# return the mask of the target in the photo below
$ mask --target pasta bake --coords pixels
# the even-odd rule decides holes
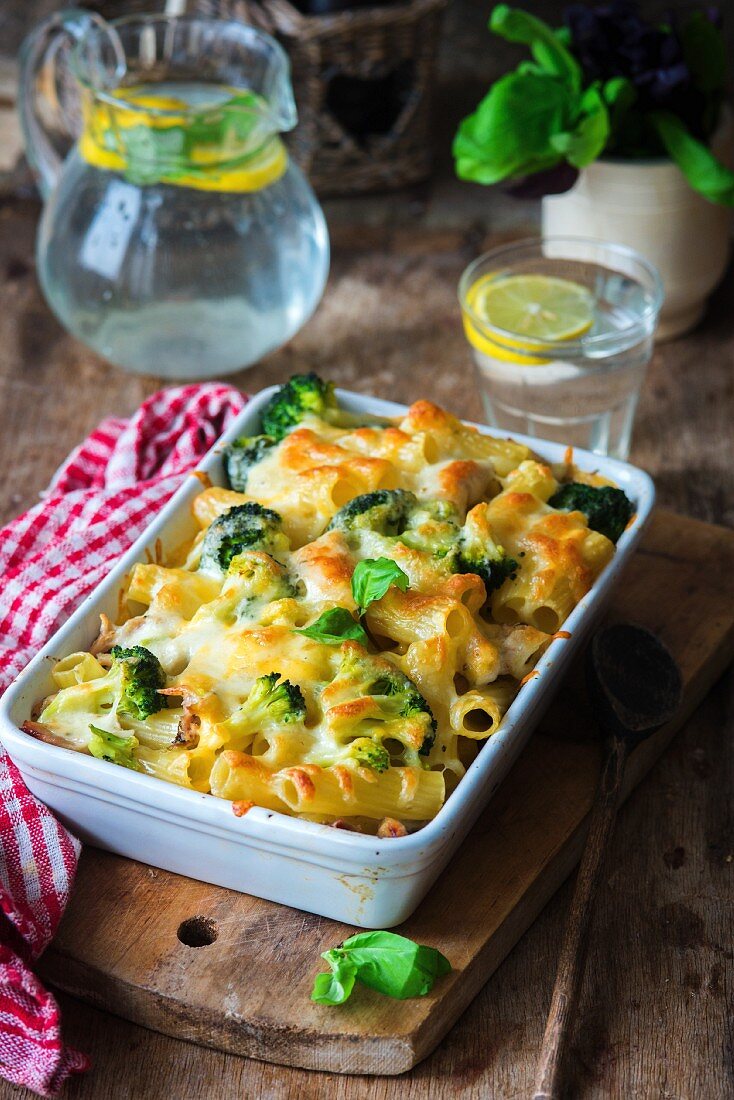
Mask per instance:
[[[60,659],[52,671],[57,692],[39,702],[23,730],[40,739],[230,801],[238,814],[253,806],[382,836],[403,836],[434,817],[505,714],[538,660],[615,552],[615,543],[632,516],[633,506],[622,491],[599,476],[575,468],[570,450],[562,464],[550,468],[521,443],[480,433],[426,400],[417,401],[401,419],[358,418],[339,409],[331,384],[305,374],[282,386],[264,409],[260,435],[235,441],[223,455],[227,486],[205,486],[192,505],[197,533],[173,560],[138,563],[129,575],[118,623],[103,617],[99,636],[90,649]]]

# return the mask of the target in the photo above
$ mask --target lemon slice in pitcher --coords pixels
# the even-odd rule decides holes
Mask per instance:
[[[512,335],[503,339],[502,347],[481,331],[466,313],[464,319],[467,338],[474,347],[490,356],[512,362],[548,362],[544,359],[513,354],[508,348],[515,347],[520,351],[533,350],[536,341],[550,344],[576,339],[589,331],[594,322],[594,297],[587,288],[573,281],[544,275],[520,274],[501,278],[489,273],[471,285],[466,297],[467,305],[477,320]]]

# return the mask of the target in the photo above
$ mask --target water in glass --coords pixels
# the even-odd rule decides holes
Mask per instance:
[[[537,242],[501,250],[474,263],[463,278],[461,298],[466,332],[472,346],[488,423],[500,431],[559,441],[595,452],[625,458],[629,452],[634,417],[652,346],[660,294],[654,271],[640,259],[640,272],[633,270],[638,258],[623,255],[622,271],[583,257],[580,248],[575,258],[562,257]],[[481,275],[502,278],[521,271],[547,274],[573,281],[587,288],[591,296],[590,325],[579,339],[546,343],[499,331],[468,313],[466,298],[471,287]],[[602,246],[594,245],[597,258]]]

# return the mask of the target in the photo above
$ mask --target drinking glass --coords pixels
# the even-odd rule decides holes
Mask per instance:
[[[466,336],[472,346],[488,423],[502,432],[516,432],[560,442],[620,458],[628,457],[635,411],[652,350],[655,329],[663,295],[661,279],[655,267],[634,250],[621,245],[582,238],[557,238],[521,241],[495,249],[476,259],[464,272],[459,283],[459,297]],[[591,294],[591,324],[580,336],[550,342],[496,327],[478,312],[471,291],[478,281],[500,280],[519,275],[538,275],[580,283]]]

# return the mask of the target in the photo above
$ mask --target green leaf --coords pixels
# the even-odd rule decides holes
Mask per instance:
[[[610,79],[605,82],[602,88],[602,96],[608,108],[613,109],[623,105],[628,108],[637,99],[637,93],[631,81],[626,77],[618,76]]]
[[[317,975],[311,998],[325,1004],[341,1004],[348,998],[356,980],[379,992],[398,999],[404,999],[425,995],[432,989],[436,979],[450,972],[452,968],[445,956],[435,948],[418,944],[407,938],[388,931],[369,931],[350,937],[339,947],[326,952],[321,956],[330,964],[331,972]]]
[[[463,179],[485,184],[544,170],[560,163],[563,158],[551,145],[552,135],[568,132],[578,115],[578,97],[556,78],[543,73],[524,71],[508,74],[496,82],[474,112],[461,122],[453,147],[457,175]]]
[[[94,725],[90,724],[91,736],[88,743],[88,749],[93,756],[133,770],[141,770],[141,766],[133,757],[133,749],[139,744],[136,736],[119,736]]]
[[[548,73],[566,82],[572,90],[577,91],[581,88],[582,72],[579,64],[561,40],[549,26],[534,16],[520,9],[514,9],[505,4],[500,4],[493,10],[489,23],[490,30],[509,41],[527,45],[537,63]]]
[[[604,83],[602,90],[602,96],[607,108],[609,119],[609,133],[612,140],[623,127],[627,114],[637,99],[636,89],[628,78],[619,76],[612,78]]]
[[[357,968],[354,962],[339,948],[324,952],[321,957],[325,959],[330,965],[331,971],[317,974],[311,996],[311,1000],[317,1003],[329,1005],[336,1005],[344,1003],[351,994],[355,983]]]
[[[347,639],[357,641],[364,645],[368,644],[368,638],[361,624],[355,620],[351,612],[346,608],[337,606],[322,613],[316,621],[308,627],[294,630],[294,632],[327,644],[339,644]]]
[[[671,159],[678,165],[691,187],[709,201],[728,206],[734,206],[734,173],[718,161],[710,149],[691,135],[683,122],[676,116],[668,112],[650,112],[649,118]]]
[[[351,584],[353,596],[361,614],[374,602],[382,598],[393,584],[404,592],[408,589],[409,578],[401,568],[391,559],[381,557],[376,559],[365,559],[358,562],[353,574]]]
[[[373,989],[398,999],[404,999],[427,994],[432,988],[437,978],[451,971],[451,966],[447,959],[434,948],[419,945],[407,938],[388,931],[372,931],[358,934],[346,940],[342,946],[355,966],[358,980]]]
[[[595,161],[603,151],[606,145],[610,128],[607,107],[597,86],[591,86],[584,93],[581,99],[582,114],[574,129],[570,132],[553,135],[550,140],[552,147],[566,159],[574,167],[581,169]]]
[[[685,60],[692,77],[694,85],[704,93],[720,92],[724,89],[727,65],[725,40],[719,29],[700,11],[693,11],[684,22],[680,32],[680,38]]]
[[[179,126],[160,129],[144,125],[137,125],[125,131],[122,141],[126,160],[125,176],[131,182],[143,185],[157,182],[164,176],[171,175],[181,171],[186,166],[185,143],[185,129]]]
[[[186,128],[190,148],[202,144],[213,144],[225,146],[228,140],[242,143],[252,136],[258,126],[262,129],[264,112],[266,108],[265,101],[254,92],[243,90],[221,104],[194,116]],[[239,149],[235,147],[232,152],[241,154],[244,150],[241,144]]]

